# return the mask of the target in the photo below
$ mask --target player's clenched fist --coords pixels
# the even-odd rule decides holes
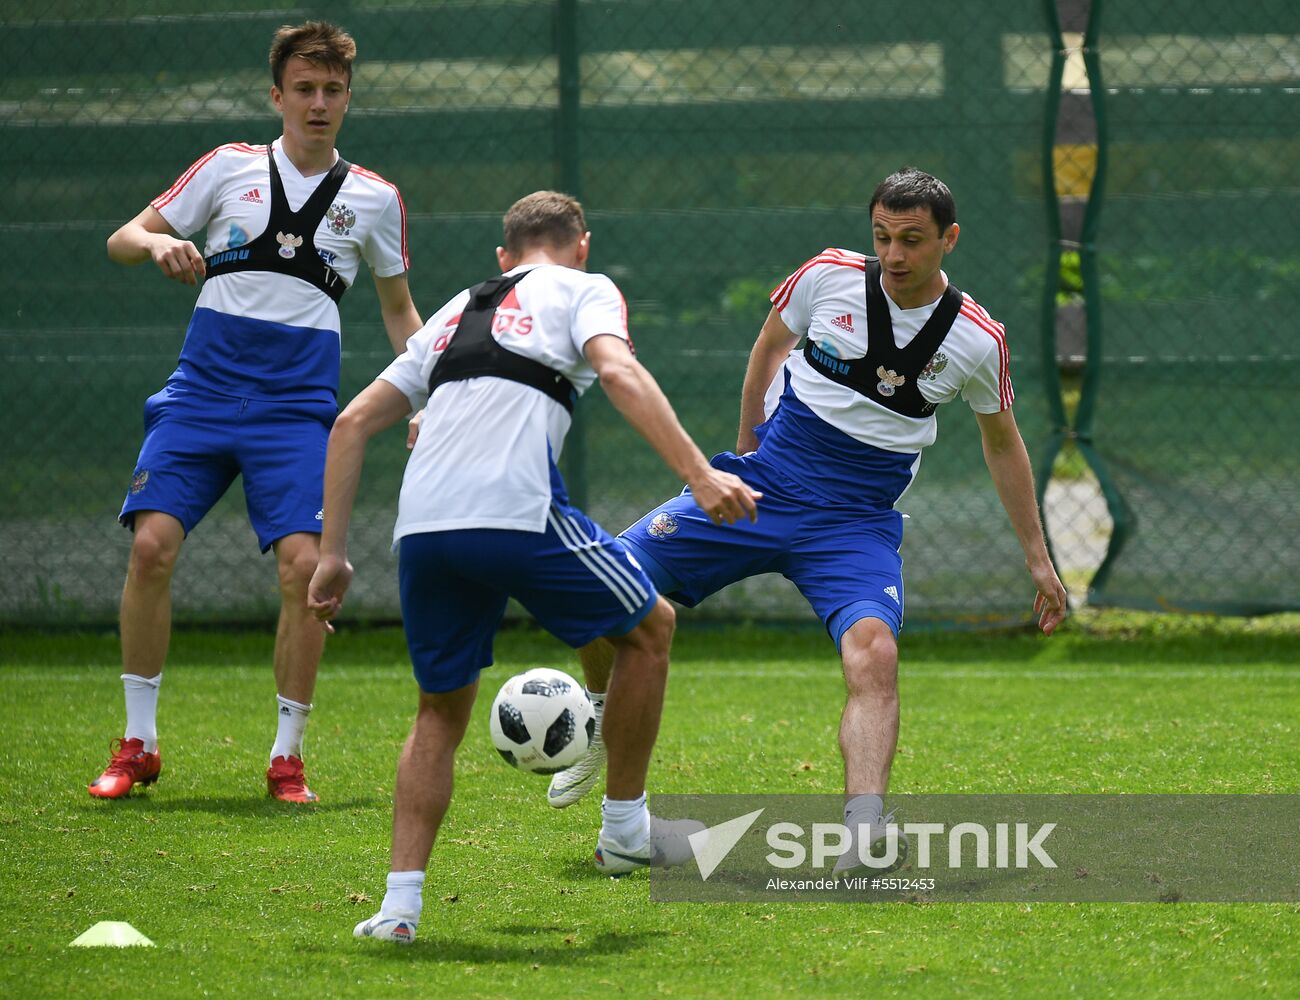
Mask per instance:
[[[166,277],[190,285],[196,285],[198,278],[206,274],[204,259],[192,242],[181,240],[159,233],[150,248],[152,259]]]

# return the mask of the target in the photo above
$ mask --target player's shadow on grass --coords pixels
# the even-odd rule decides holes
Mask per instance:
[[[364,797],[305,804],[279,802],[268,797],[250,794],[235,796],[214,796],[171,798],[137,795],[114,801],[110,807],[115,810],[130,809],[151,813],[183,812],[216,814],[226,816],[270,817],[284,815],[308,815],[352,811],[390,805],[390,800],[374,797]]]
[[[497,929],[496,933],[520,937],[519,943],[494,943],[420,934],[412,948],[378,947],[369,952],[379,959],[451,962],[474,964],[513,964],[547,966],[568,966],[590,959],[615,958],[647,947],[656,939],[669,936],[669,931],[641,931],[629,933],[603,932],[590,937],[573,933],[572,927],[514,925]],[[573,935],[568,941],[555,939],[564,934]]]

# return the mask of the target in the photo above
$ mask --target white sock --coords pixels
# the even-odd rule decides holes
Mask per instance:
[[[124,672],[121,677],[124,687],[126,715],[125,739],[139,739],[143,741],[145,752],[153,753],[157,751],[156,715],[161,675],[149,678]]]
[[[605,796],[602,805],[602,832],[626,847],[636,849],[648,841],[650,829],[650,816],[646,803],[646,796],[644,793],[635,800],[612,800]]]
[[[272,761],[276,758],[293,756],[301,759],[303,738],[308,716],[312,709],[312,705],[305,705],[277,695],[278,711],[278,722],[277,733],[270,757]]]
[[[390,872],[387,878],[387,890],[379,912],[387,917],[398,917],[418,921],[422,911],[422,890],[425,879],[425,871],[407,871],[403,872]]]
[[[844,806],[845,825],[851,829],[862,823],[874,823],[880,819],[883,814],[884,805],[882,796],[873,794],[860,794],[848,800]]]

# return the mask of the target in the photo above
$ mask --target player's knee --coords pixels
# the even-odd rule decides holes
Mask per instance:
[[[862,693],[877,696],[896,696],[897,680],[897,646],[892,632],[885,623],[873,618],[859,620],[842,638],[841,649],[845,679],[850,695]]]
[[[676,612],[672,605],[663,597],[659,597],[655,606],[643,621],[643,625],[647,626],[649,639],[656,649],[666,657],[671,646],[676,623]]]
[[[137,528],[133,538],[128,572],[131,577],[140,582],[164,582],[169,580],[175,567],[179,552],[179,543],[165,532],[154,530],[146,522]]]
[[[655,606],[632,631],[621,637],[608,637],[614,648],[629,647],[637,650],[644,655],[652,657],[666,668],[676,621],[676,613],[671,604],[660,596]]]
[[[316,552],[304,548],[278,559],[278,570],[280,587],[283,595],[296,596],[305,593],[316,568],[318,560]]]
[[[456,745],[461,741],[469,724],[477,690],[477,683],[448,692],[438,693],[421,692],[414,731],[418,738],[431,739]]]

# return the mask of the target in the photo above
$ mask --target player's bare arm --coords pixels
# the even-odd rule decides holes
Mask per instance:
[[[387,335],[395,355],[399,356],[405,351],[407,340],[424,325],[411,298],[407,272],[387,277],[374,276],[381,314]]]
[[[192,242],[179,239],[175,231],[155,208],[148,206],[141,213],[114,232],[107,241],[108,257],[116,263],[132,266],[152,259],[165,277],[193,286],[206,272],[203,256]]]
[[[757,521],[757,501],[762,497],[736,476],[715,470],[682,427],[671,405],[654,379],[632,354],[625,340],[619,335],[599,335],[587,341],[584,351],[610,401],[624,417],[651,445],[671,469],[690,487],[695,501],[715,523],[733,523],[742,518]]]
[[[1040,615],[1039,628],[1049,636],[1068,613],[1066,592],[1053,566],[1047,549],[1034,489],[1032,470],[1026,450],[1011,409],[1000,412],[976,415],[980,429],[985,460],[1001,500],[1025,554],[1027,567],[1037,589],[1033,612]]]
[[[324,500],[320,558],[308,589],[308,607],[318,620],[327,621],[338,615],[353,572],[347,557],[347,534],[368,441],[376,434],[406,418],[411,405],[404,394],[388,382],[377,380],[355,397],[337,419],[329,437],[324,479]]]
[[[387,335],[396,356],[400,356],[406,350],[406,343],[423,325],[410,293],[407,273],[386,277],[374,276],[382,317]],[[412,449],[418,436],[422,410],[409,418],[406,448]]]
[[[767,390],[782,364],[799,338],[784,322],[774,307],[769,313],[751,352],[742,389],[740,419],[736,450],[736,454],[745,454],[757,450],[758,440],[752,429],[764,421],[764,398]]]

